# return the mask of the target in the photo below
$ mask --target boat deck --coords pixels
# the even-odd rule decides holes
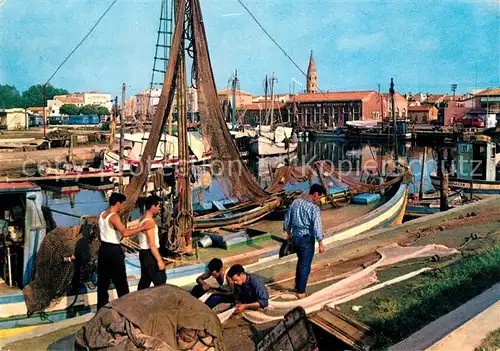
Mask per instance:
[[[330,208],[322,210],[322,220],[324,229],[332,228],[365,215],[381,204],[377,204],[361,205],[351,204],[345,207],[339,208]],[[229,250],[213,247],[198,249],[198,260],[206,262],[215,257],[223,259],[232,256],[241,255],[241,262],[246,261],[244,255],[248,253],[264,249],[268,249],[281,243],[276,240],[265,240],[254,244],[247,245]],[[283,215],[274,215],[267,219],[248,226],[248,228],[265,231],[272,235],[283,238]],[[190,261],[196,261],[195,257],[186,258],[186,263],[190,263]]]

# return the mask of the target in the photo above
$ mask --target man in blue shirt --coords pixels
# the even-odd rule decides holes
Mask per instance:
[[[269,295],[267,290],[261,277],[253,274],[245,273],[244,268],[238,264],[232,266],[229,270],[227,276],[234,284],[234,291],[236,306],[236,313],[240,313],[248,309],[257,310],[261,308],[266,308],[268,305]]]
[[[307,198],[301,198],[294,201],[287,211],[284,220],[284,231],[288,238],[292,242],[298,257],[296,270],[295,285],[298,298],[304,298],[306,295],[306,289],[308,277],[310,273],[315,247],[315,240],[317,240],[319,245],[319,253],[324,253],[323,238],[323,231],[319,205],[321,197],[326,193],[326,189],[320,184],[313,184],[310,188],[309,194]]]

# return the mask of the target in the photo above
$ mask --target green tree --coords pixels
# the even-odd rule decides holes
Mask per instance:
[[[74,104],[63,104],[60,108],[60,112],[61,114],[70,115],[75,115],[79,114],[79,108]]]
[[[94,115],[98,114],[98,106],[94,105],[85,105],[81,107],[79,111],[79,114],[86,115]]]
[[[20,94],[17,89],[13,86],[5,85],[0,85],[0,108],[7,108],[24,107],[24,104]]]
[[[110,115],[110,110],[109,112],[108,108],[101,106],[100,105],[97,109],[97,114],[100,116],[105,116]]]
[[[22,93],[22,97],[26,102],[26,107],[41,107],[46,106],[47,100],[51,100],[54,96],[59,95],[65,95],[69,93],[66,89],[56,88],[49,84],[46,85],[45,90],[45,94],[43,102],[42,99],[42,84],[32,86]]]

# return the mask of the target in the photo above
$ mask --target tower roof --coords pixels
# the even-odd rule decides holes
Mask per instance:
[[[316,66],[313,55],[313,51],[311,50],[310,58],[309,63],[307,74],[308,76],[312,74],[312,73],[316,73]]]

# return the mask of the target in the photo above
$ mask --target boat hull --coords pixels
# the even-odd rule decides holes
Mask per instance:
[[[500,194],[500,182],[491,181],[473,180],[466,179],[455,177],[449,177],[448,182],[448,187],[455,190],[458,189],[463,189],[464,193],[475,194]],[[430,176],[433,187],[440,188],[440,180],[438,176],[432,173]]]
[[[287,154],[295,152],[298,144],[290,142],[287,149],[285,143],[275,143],[271,140],[267,138],[263,137],[258,137],[250,141],[250,150],[252,154],[260,156],[275,156]]]
[[[0,329],[19,327],[58,321],[95,311],[95,306],[97,302],[97,292],[95,286],[89,286],[77,296],[66,296],[47,310],[43,315],[37,314],[26,316],[26,307],[23,295],[21,291],[0,294]],[[347,239],[368,231],[402,223],[407,201],[408,189],[405,184],[396,184],[397,189],[389,200],[374,210],[365,215],[333,228],[326,229],[323,243],[327,246],[337,241]],[[265,260],[269,265],[280,263],[279,253],[281,245],[278,241],[276,245],[263,249],[230,257],[224,260],[226,265],[252,260],[253,264],[246,265],[246,269],[251,272],[253,265]],[[200,274],[205,271],[205,263],[187,265],[180,267],[166,270],[169,284],[187,288],[192,285]],[[130,291],[136,291],[140,272],[140,265],[138,255],[126,254],[127,273],[129,280]],[[117,298],[116,290],[110,289],[110,299]]]

